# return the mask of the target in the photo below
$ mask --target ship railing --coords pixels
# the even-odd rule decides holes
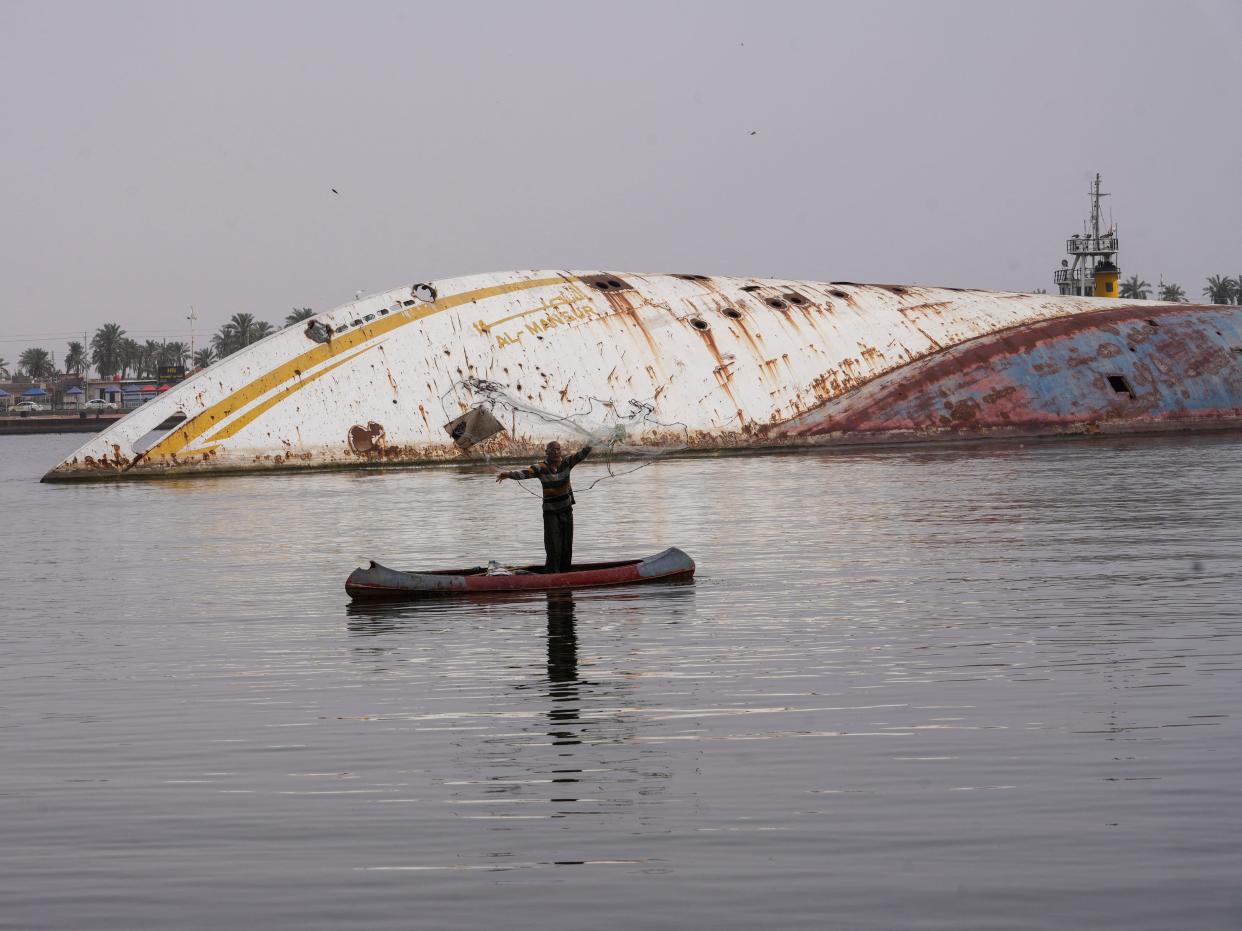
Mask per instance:
[[[1091,254],[1112,254],[1118,252],[1118,237],[1114,236],[1096,237],[1078,237],[1067,240],[1067,251],[1072,255]]]
[[[1093,269],[1083,267],[1081,268],[1062,268],[1055,271],[1054,280],[1056,284],[1063,284],[1085,282],[1094,282],[1094,276]]]

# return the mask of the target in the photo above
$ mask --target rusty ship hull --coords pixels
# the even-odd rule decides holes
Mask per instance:
[[[534,271],[480,275],[421,284],[367,296],[271,335],[219,361],[130,413],[52,468],[44,481],[102,480],[277,470],[455,463],[526,458],[586,410],[650,413],[624,422],[628,447],[670,447],[707,451],[1232,428],[1242,427],[1242,308],[913,286],[601,272]],[[548,417],[510,421],[497,411],[505,431],[467,449],[455,442],[444,426],[487,400],[476,388],[487,384]]]

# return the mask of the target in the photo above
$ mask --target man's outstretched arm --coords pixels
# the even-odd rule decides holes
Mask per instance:
[[[538,473],[535,466],[531,466],[524,469],[516,470],[502,470],[497,473],[496,478],[497,483],[501,482],[507,479],[522,480],[536,477]]]

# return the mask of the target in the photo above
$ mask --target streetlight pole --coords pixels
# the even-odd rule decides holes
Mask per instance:
[[[193,364],[196,349],[195,342],[195,323],[198,318],[192,304],[190,308],[190,314],[185,318],[190,322],[191,332],[191,363]]]

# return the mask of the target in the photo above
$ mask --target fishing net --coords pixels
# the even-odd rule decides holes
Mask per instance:
[[[635,472],[662,457],[689,448],[689,428],[682,422],[666,422],[655,419],[655,404],[632,399],[623,403],[587,396],[566,405],[568,412],[554,412],[517,396],[498,383],[478,378],[457,380],[440,399],[447,419],[450,405],[467,411],[445,424],[456,445],[465,448],[476,445],[484,460],[491,463],[494,458],[485,441],[504,430],[512,441],[538,449],[553,440],[591,446],[607,471],[574,494],[587,493],[602,481]],[[538,492],[519,486],[537,496]]]

